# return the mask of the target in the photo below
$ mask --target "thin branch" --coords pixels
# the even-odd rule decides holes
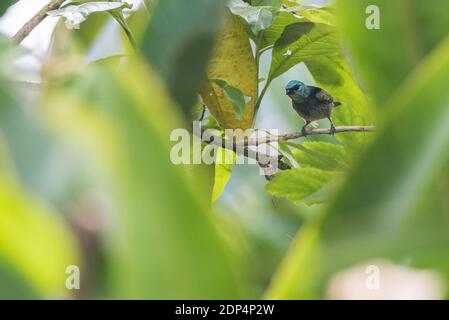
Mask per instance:
[[[305,130],[305,135],[301,131],[284,134],[276,136],[270,136],[265,138],[259,139],[246,139],[242,141],[237,142],[237,145],[250,146],[256,146],[269,143],[280,141],[284,141],[298,138],[310,135],[327,134],[331,134],[330,128],[320,128],[316,129],[311,129]],[[335,128],[335,133],[350,132],[370,132],[375,131],[375,126],[339,126]]]
[[[224,137],[213,135],[209,140],[203,137],[204,130],[203,132],[202,130],[200,139],[206,143],[211,144],[234,151],[238,155],[242,155],[245,157],[256,160],[261,168],[264,170],[266,179],[271,180],[276,171],[276,169],[285,170],[291,169],[291,166],[283,160],[283,156],[282,154],[274,156],[249,148],[252,147],[256,147],[262,144],[267,144],[280,141],[284,141],[306,136],[308,135],[329,134],[331,133],[330,128],[321,128],[319,129],[312,129],[306,130],[304,135],[301,131],[276,136],[272,135],[261,139],[255,139],[236,141],[222,138]],[[348,132],[370,132],[375,131],[375,126],[340,126],[335,128],[337,133]]]
[[[48,11],[58,9],[62,5],[65,0],[51,0],[40,10],[26,23],[22,27],[11,39],[12,43],[15,45],[19,45],[46,17]]]
[[[259,151],[248,148],[248,146],[237,146],[236,142],[231,142],[219,136],[214,135],[208,140],[204,138],[203,133],[205,131],[202,131],[200,139],[205,143],[210,144],[227,149],[233,151],[238,155],[241,155],[247,158],[251,159],[256,160],[259,166],[263,169],[266,180],[271,180],[278,169],[281,170],[286,170],[291,169],[291,166],[283,160],[283,155],[271,156]]]

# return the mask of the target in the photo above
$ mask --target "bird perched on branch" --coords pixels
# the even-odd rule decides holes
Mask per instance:
[[[292,105],[296,112],[305,120],[305,124],[301,130],[302,134],[306,136],[306,130],[307,125],[314,121],[326,118],[329,120],[331,125],[330,130],[330,134],[333,135],[336,131],[335,127],[331,119],[332,109],[342,104],[340,102],[334,101],[332,96],[327,92],[320,88],[306,85],[302,82],[297,80],[290,80],[286,86],[286,93],[292,100]]]

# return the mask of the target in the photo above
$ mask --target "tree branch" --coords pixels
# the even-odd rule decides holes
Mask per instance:
[[[58,9],[62,4],[66,0],[51,0],[40,10],[26,23],[22,27],[11,39],[12,43],[15,45],[19,45],[46,17],[48,11]]]
[[[319,128],[317,129],[311,129],[305,130],[305,135],[300,131],[281,135],[277,136],[269,136],[264,138],[258,139],[246,139],[242,141],[237,142],[236,145],[253,146],[257,146],[263,144],[271,143],[280,141],[284,141],[298,138],[310,135],[326,134],[330,134],[330,128]],[[339,126],[334,129],[336,129],[336,133],[347,132],[370,132],[375,131],[375,126]]]
[[[330,129],[321,128],[319,129],[310,129],[305,131],[305,136],[301,131],[275,136],[270,136],[262,138],[262,140],[254,139],[238,141],[232,141],[226,140],[219,136],[213,136],[208,140],[201,136],[200,139],[206,143],[211,144],[234,151],[237,154],[256,160],[265,173],[265,177],[267,180],[271,180],[276,172],[276,168],[282,170],[292,169],[290,165],[283,161],[283,155],[273,156],[248,148],[252,146],[256,147],[262,144],[266,144],[281,141],[290,140],[309,135],[330,134]],[[346,132],[371,132],[375,130],[375,126],[340,126],[335,128],[337,133]],[[204,131],[202,133],[203,136]]]

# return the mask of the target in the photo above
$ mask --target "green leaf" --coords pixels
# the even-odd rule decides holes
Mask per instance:
[[[421,194],[438,175],[449,159],[449,128],[447,124],[449,120],[449,95],[446,86],[449,80],[449,38],[436,49],[401,87],[387,105],[384,123],[377,134],[376,139],[361,159],[349,177],[346,186],[333,205],[328,219],[325,224],[325,237],[329,241],[343,245],[351,237],[350,241],[362,245],[369,238],[377,243],[362,254],[357,249],[351,259],[358,259],[372,255],[377,250],[385,254],[395,245],[410,246],[402,240],[411,235],[404,231],[409,222],[417,218],[413,213]],[[427,243],[433,239],[420,237],[428,226],[416,225],[413,242],[417,245]],[[449,227],[446,223],[440,226],[445,229],[445,237],[439,240],[449,244],[447,229]],[[419,212],[418,215],[428,215],[429,219],[439,212]],[[439,226],[435,231],[435,237],[438,237]]]
[[[328,171],[341,170],[347,168],[347,155],[343,146],[326,142],[306,142],[301,145],[297,145],[297,149],[292,152],[294,158],[302,168],[309,167]]]
[[[448,33],[449,27],[449,19],[445,16],[449,9],[449,2],[444,0],[434,0],[430,6],[425,2],[419,0],[401,1],[379,0],[363,0],[359,1],[345,0],[337,1],[338,21],[342,34],[351,54],[352,61],[359,72],[361,78],[380,106],[392,95],[398,85],[402,83],[414,68]],[[380,9],[380,29],[368,29],[365,23],[371,21],[374,13],[368,10],[374,6]]]
[[[108,271],[113,297],[128,298],[230,298],[239,297],[239,290],[234,267],[228,256],[228,248],[216,227],[217,217],[209,213],[210,194],[202,194],[202,180],[196,177],[194,187],[184,167],[173,164],[170,158],[171,145],[168,138],[173,130],[182,127],[181,116],[157,80],[142,64],[131,60],[126,68],[114,71],[96,68],[80,77],[71,88],[54,90],[53,95],[48,101],[48,119],[55,131],[76,144],[102,178],[98,181],[107,181],[107,190],[113,202],[119,223],[114,228],[114,242],[111,246],[112,254],[110,262],[112,269]]]
[[[125,2],[117,2],[99,1],[94,2],[89,2],[77,5],[70,4],[59,9],[48,11],[47,15],[51,17],[61,17],[65,19],[65,24],[68,29],[78,29],[81,23],[85,21],[92,13],[99,12],[109,12],[112,14],[117,11],[121,11],[124,9],[131,9],[132,5]]]
[[[252,6],[270,6],[279,8],[282,4],[283,0],[252,0],[251,3]]]
[[[314,217],[304,224],[293,240],[288,252],[288,256],[282,260],[281,264],[274,274],[270,283],[263,297],[269,300],[271,299],[278,300],[292,299],[296,297],[300,297],[304,299],[316,299],[317,295],[314,295],[316,284],[314,281],[320,269],[319,258],[320,260],[319,230],[321,219]]]
[[[225,7],[225,0],[212,1],[208,0],[193,0],[189,1],[165,0],[158,2],[142,40],[142,51],[145,57],[164,80],[167,88],[174,99],[181,107],[185,115],[189,116],[189,111],[196,99],[196,92],[198,92],[205,77],[207,64],[220,29]],[[217,76],[213,78],[223,79],[227,81],[228,79]],[[228,81],[232,85],[236,85]]]
[[[228,85],[239,89],[244,96],[248,97],[244,111],[243,116],[239,117],[233,104],[225,94],[224,90],[215,83],[208,81],[205,82],[200,92],[203,102],[207,105],[208,109],[220,124],[222,128],[237,128],[246,129],[252,126],[254,114],[254,104],[256,99],[258,80],[255,59],[253,55],[248,36],[242,23],[239,18],[229,14],[227,23],[219,39],[208,68],[208,79],[219,79],[225,81]]]
[[[222,148],[218,148],[217,150],[215,164],[215,175],[213,191],[212,196],[212,202],[215,202],[219,198],[231,176],[232,169],[236,160],[236,155],[233,151],[226,149]]]
[[[211,79],[211,81],[219,86],[223,91],[226,97],[231,103],[234,109],[236,116],[237,120],[241,120],[243,115],[245,111],[246,102],[247,102],[245,98],[246,98],[243,94],[239,89],[234,87],[227,84],[226,81],[218,79]]]
[[[288,12],[280,12],[275,18],[271,26],[262,33],[262,39],[260,44],[260,48],[263,49],[273,46],[276,41],[280,38],[285,29],[288,25],[292,25],[302,21],[297,17],[295,17],[292,13]],[[295,28],[301,28],[298,24]],[[291,32],[293,31],[288,31]]]
[[[79,254],[75,240],[67,227],[60,218],[59,214],[50,209],[47,205],[25,193],[16,183],[0,177],[0,260],[5,261],[22,275],[27,281],[39,294],[43,298],[67,297],[66,280],[66,268],[71,265],[80,265]]]
[[[443,200],[447,197],[447,184],[440,186],[442,181],[447,181],[447,165],[449,158],[449,93],[446,85],[449,81],[449,38],[447,38],[422,63],[396,92],[384,109],[384,121],[371,145],[363,154],[349,176],[340,192],[329,208],[321,227],[321,257],[318,265],[325,266],[315,276],[314,282],[319,288],[312,289],[302,286],[303,279],[297,278],[298,281],[284,282],[279,291],[282,297],[293,299],[308,297],[314,292],[323,292],[327,279],[337,271],[367,260],[380,257],[399,262],[409,261],[409,266],[437,270],[445,275],[445,280],[449,283],[449,260],[445,253],[449,244],[449,225],[446,217],[447,205]],[[286,257],[284,263],[290,265],[289,269],[280,270],[279,280],[290,274],[298,275],[303,269],[303,264],[309,257],[298,258],[297,248],[293,248]],[[281,284],[273,283],[276,287]]]
[[[296,12],[296,13],[304,18],[308,21],[315,23],[319,23],[326,24],[333,26],[337,25],[335,21],[336,19],[335,15],[326,9],[312,8],[305,8],[297,11]]]
[[[332,118],[336,125],[371,125],[373,118],[368,100],[366,96],[354,78],[354,76],[344,58],[340,56],[322,56],[305,62],[314,79],[319,86],[331,93],[335,100],[339,101],[343,104],[332,111]],[[336,138],[350,148],[355,149],[365,143],[367,137],[372,136],[371,132],[366,134],[358,132],[353,133],[345,133],[336,135]]]
[[[257,37],[260,31],[262,31],[270,27],[272,23],[278,12],[278,9],[274,7],[265,5],[263,6],[252,6],[242,0],[230,0],[229,4],[228,4],[231,11],[234,15],[239,16],[247,23],[254,39]]]
[[[299,63],[315,59],[320,56],[329,56],[338,55],[340,50],[338,41],[338,37],[335,28],[324,24],[316,24],[300,22],[286,27],[281,37],[276,42],[273,49],[273,56],[268,78],[270,81],[287,71],[291,68]]]
[[[334,176],[334,173],[313,168],[294,168],[292,169],[283,171],[276,174],[273,180],[268,183],[266,188],[268,192],[277,197],[286,197],[295,202],[300,200],[318,191]]]

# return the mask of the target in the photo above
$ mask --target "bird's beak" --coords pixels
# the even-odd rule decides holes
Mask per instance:
[[[289,95],[293,93],[293,91],[289,89],[286,89],[286,95]]]

